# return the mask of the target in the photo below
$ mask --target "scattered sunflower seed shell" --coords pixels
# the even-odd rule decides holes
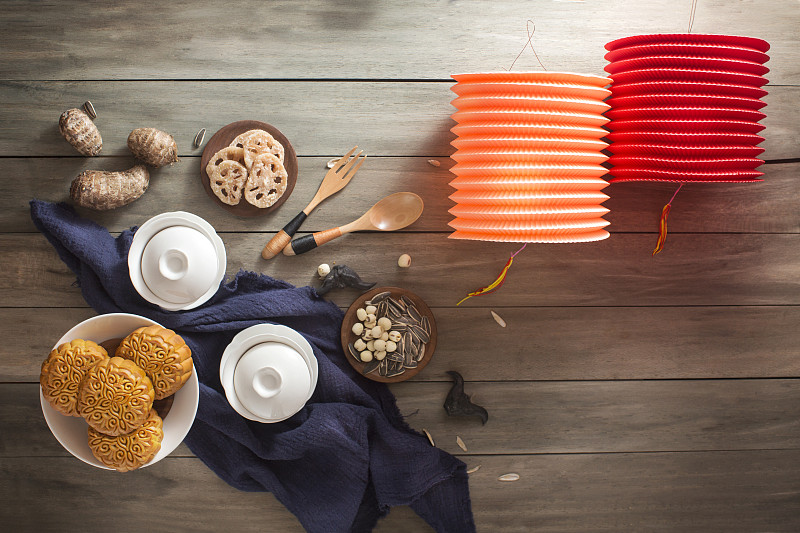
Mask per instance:
[[[431,434],[424,428],[423,427],[422,432],[425,434],[429,441],[431,445],[435,447],[434,439],[433,438]]]
[[[460,436],[457,436],[456,439],[457,444],[464,452],[468,452],[467,447],[463,440],[462,440]]]
[[[97,114],[91,102],[87,100],[83,105],[83,107],[88,116],[93,120],[97,118]]]
[[[481,465],[477,465],[471,468],[466,471],[467,474],[472,474],[478,471],[481,467]]]
[[[433,159],[429,159],[428,162],[431,165],[437,167],[438,167],[442,164],[437,160]]]
[[[516,473],[510,473],[502,475],[497,479],[500,481],[507,482],[511,482],[516,481],[520,479],[520,475]]]
[[[193,141],[193,144],[195,148],[199,148],[203,142],[206,131],[206,128],[201,128],[203,129],[199,130],[195,137]]]
[[[492,311],[490,311],[490,312],[494,319],[501,327],[505,328],[507,325],[504,319],[497,314],[496,312]]]

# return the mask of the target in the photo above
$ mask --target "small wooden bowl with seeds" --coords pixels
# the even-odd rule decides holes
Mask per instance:
[[[433,313],[420,297],[408,290],[395,287],[382,287],[372,289],[358,297],[345,313],[341,331],[341,342],[346,358],[357,371],[371,380],[387,383],[394,383],[404,381],[416,375],[426,366],[433,356],[437,340],[437,329]]]

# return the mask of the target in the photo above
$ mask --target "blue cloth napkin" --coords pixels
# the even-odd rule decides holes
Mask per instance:
[[[187,311],[169,313],[146,301],[134,289],[128,275],[127,256],[135,228],[115,238],[104,228],[77,215],[70,206],[32,200],[31,209],[32,220],[76,276],[85,300],[99,313],[125,312],[143,315],[179,333],[190,346],[200,382],[200,402],[195,423],[184,442],[216,474],[238,490],[272,492],[310,532],[369,532],[393,505],[409,505],[438,532],[475,532],[464,462],[436,448],[405,424],[387,387],[359,376],[345,359],[338,341],[343,314],[338,307],[318,296],[312,287],[297,288],[285,282],[251,272],[241,272],[202,307]],[[263,424],[246,420],[229,406],[220,383],[219,366],[222,353],[235,334],[246,327],[263,323],[283,324],[298,331],[310,342],[319,365],[319,381],[310,402],[296,415],[281,423]]]

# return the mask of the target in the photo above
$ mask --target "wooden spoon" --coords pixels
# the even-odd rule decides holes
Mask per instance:
[[[283,249],[283,253],[288,256],[297,255],[311,250],[344,234],[356,231],[372,230],[383,231],[393,231],[405,228],[417,220],[422,213],[424,206],[423,200],[416,194],[409,192],[398,192],[383,198],[369,209],[366,213],[356,220],[346,225],[303,236],[293,241]]]

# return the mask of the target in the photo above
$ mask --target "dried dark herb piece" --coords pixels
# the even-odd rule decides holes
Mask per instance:
[[[464,379],[457,371],[447,371],[448,374],[452,376],[454,383],[444,403],[444,408],[449,416],[477,416],[481,418],[483,425],[488,421],[488,412],[482,407],[472,403],[469,396],[464,391]]]
[[[332,289],[337,288],[351,287],[359,289],[363,291],[369,289],[375,285],[375,282],[370,283],[363,281],[355,271],[346,265],[335,265],[322,281],[322,286],[316,291],[320,295],[324,295]]]

